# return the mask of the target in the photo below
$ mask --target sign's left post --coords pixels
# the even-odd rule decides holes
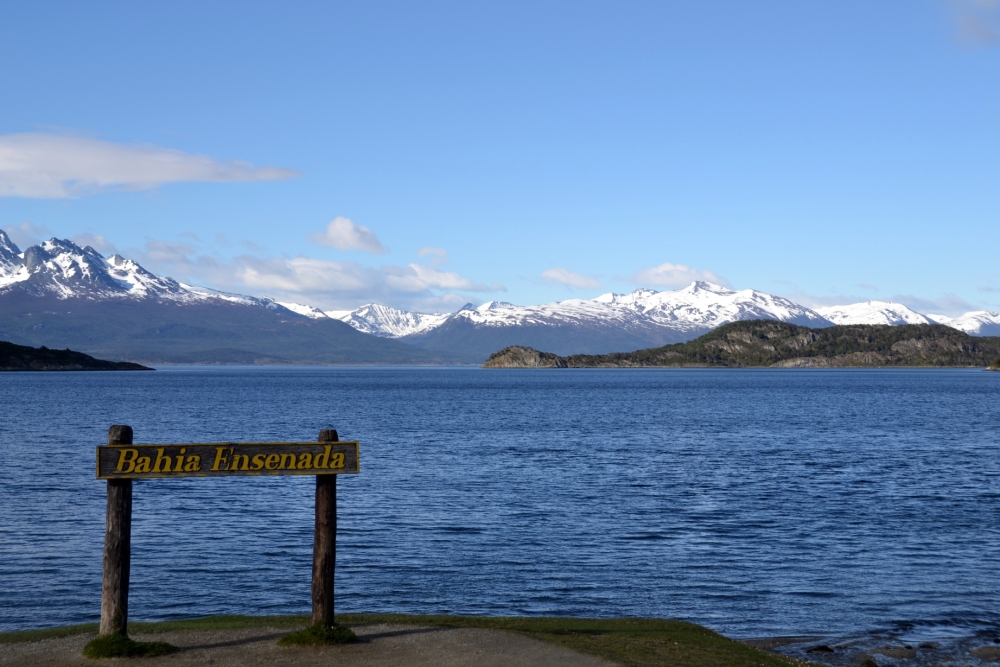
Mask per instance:
[[[116,635],[127,636],[129,576],[130,572],[130,554],[133,483],[131,479],[107,479],[107,508],[103,568],[101,614],[99,634],[103,636]],[[133,429],[127,425],[112,425],[108,431],[107,445],[133,445]]]

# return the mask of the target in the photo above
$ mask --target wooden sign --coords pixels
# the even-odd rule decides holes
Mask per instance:
[[[359,442],[293,442],[289,443],[233,443],[134,445],[110,445],[97,447],[97,479],[136,479],[159,478],[346,474],[359,473]]]

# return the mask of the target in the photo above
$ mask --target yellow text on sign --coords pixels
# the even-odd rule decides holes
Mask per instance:
[[[336,442],[332,443],[228,443],[173,445],[117,445],[97,448],[97,477],[106,479],[160,477],[279,475],[308,474],[347,474],[359,472],[358,442]]]

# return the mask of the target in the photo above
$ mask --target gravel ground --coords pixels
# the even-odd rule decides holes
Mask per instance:
[[[352,627],[359,639],[357,644],[316,648],[278,647],[275,642],[290,630],[262,628],[231,630],[182,631],[149,635],[136,634],[132,638],[138,641],[164,641],[181,648],[180,652],[166,656],[144,659],[115,659],[96,661],[82,657],[82,648],[94,635],[85,635],[23,643],[0,644],[0,666],[60,667],[74,665],[120,664],[137,665],[155,664],[159,667],[192,666],[244,667],[282,665],[301,667],[332,665],[339,667],[504,667],[512,666],[537,667],[612,667],[612,663],[540,641],[503,631],[471,628],[449,628],[379,625]]]

